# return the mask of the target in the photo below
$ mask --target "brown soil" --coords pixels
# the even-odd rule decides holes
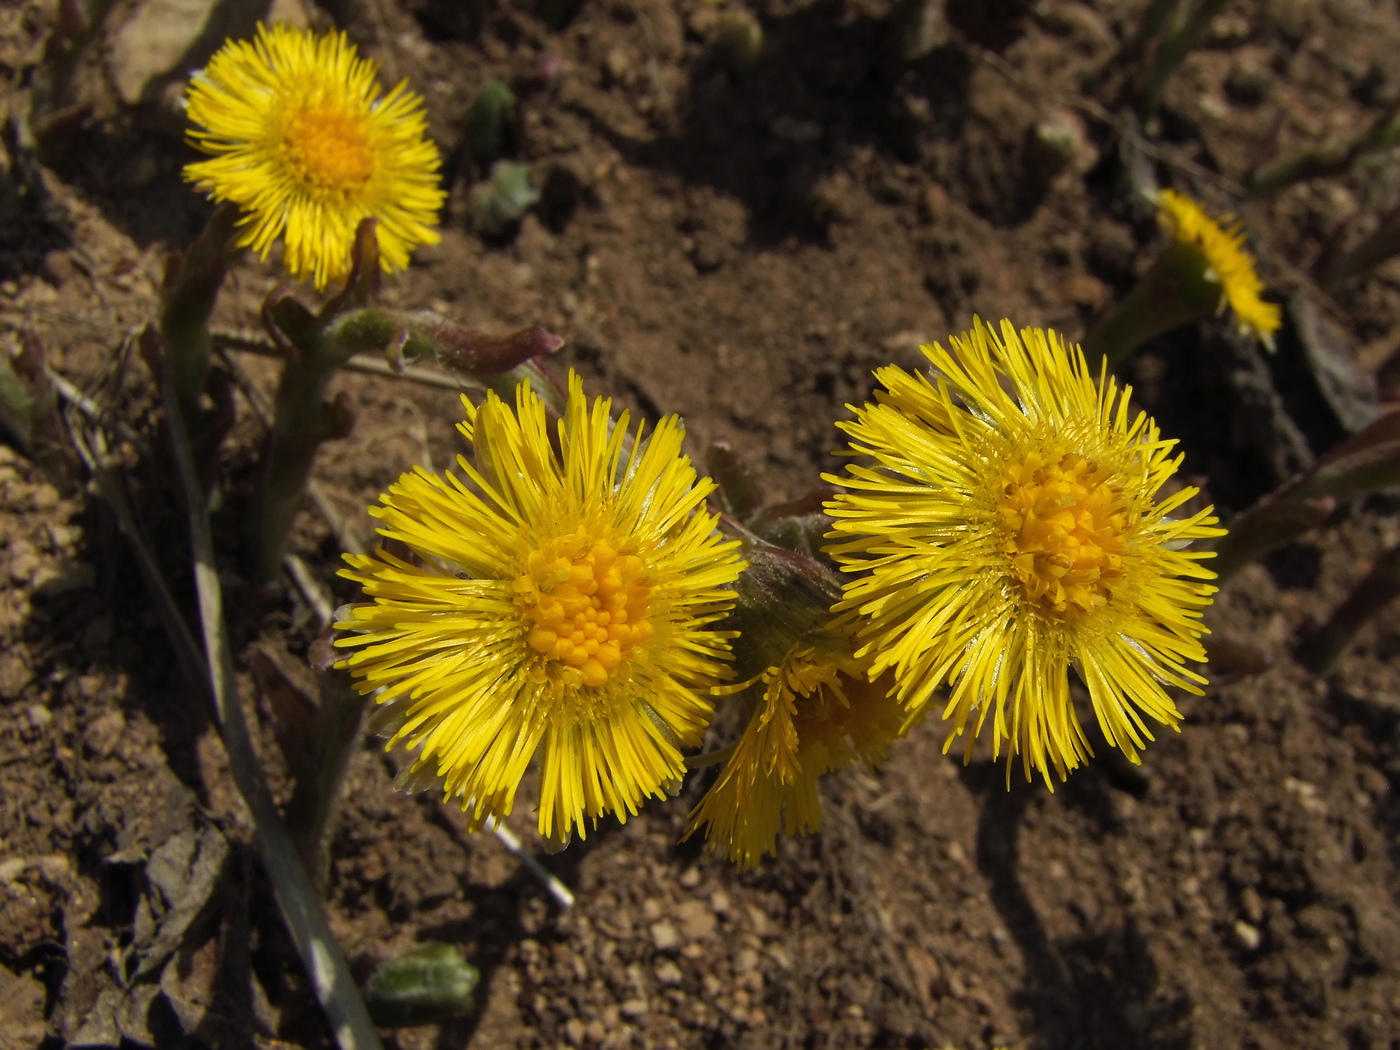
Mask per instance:
[[[1400,673],[1400,624],[1382,616],[1325,680],[1294,663],[1292,646],[1400,536],[1400,502],[1376,496],[1342,506],[1328,524],[1241,574],[1210,615],[1230,648],[1211,687],[1134,769],[1107,751],[1057,791],[1004,780],[985,754],[964,767],[944,757],[936,718],[895,747],[887,770],[827,778],[825,829],[745,876],[676,836],[707,778],[693,775],[679,798],[544,859],[579,899],[563,912],[508,852],[433,800],[390,791],[394,760],[370,742],[355,759],[332,863],[331,920],[358,975],[424,939],[452,942],[483,971],[479,1012],[467,1022],[385,1032],[390,1047],[956,1047],[1377,1050],[1400,1047]],[[964,329],[974,315],[1059,328],[1072,338],[1151,261],[1159,233],[1132,193],[1134,169],[1228,209],[1227,186],[1274,152],[1361,128],[1400,92],[1400,25],[1394,5],[1355,0],[1237,0],[1172,80],[1146,155],[1093,113],[1118,109],[1116,52],[1146,6],[1141,0],[954,3],[951,39],[912,63],[895,61],[888,0],[761,0],[766,53],[747,78],[728,73],[711,49],[715,7],[700,0],[462,3],[451,0],[327,0],[319,14],[423,93],[455,180],[443,241],[387,286],[389,299],[498,330],[538,322],[568,338],[559,361],[645,416],[681,412],[697,455],[714,438],[731,439],[776,501],[809,491],[839,438],[830,421],[870,393],[874,366],[916,362],[917,343]],[[277,917],[211,720],[178,666],[113,518],[90,490],[58,491],[27,460],[0,446],[0,965],[0,1048],[68,1045],[79,1036],[169,1046],[328,1046],[331,1038]],[[123,108],[101,75],[100,47],[74,88],[89,106],[0,237],[0,329],[37,331],[58,371],[92,391],[122,368],[123,414],[152,433],[150,385],[124,338],[151,314],[164,254],[196,233],[208,210],[178,178],[190,154],[155,106]],[[1216,326],[1178,331],[1150,346],[1124,370],[1225,514],[1237,511],[1340,438],[1349,419],[1321,393],[1295,338],[1268,359]],[[1325,298],[1306,275],[1336,236],[1354,240],[1397,200],[1396,161],[1386,156],[1359,173],[1238,205],[1272,290],[1307,297],[1366,376],[1400,344],[1400,267],[1391,264]],[[403,469],[455,454],[456,395],[390,379],[345,376],[360,417],[353,436],[324,449],[316,473],[334,502],[369,528],[363,509]],[[532,163],[546,198],[510,237],[487,244],[462,227],[469,168],[460,147],[466,106],[492,75],[514,83],[523,104],[516,153]],[[155,861],[197,848],[218,882],[161,980],[137,975],[156,929],[186,891],[161,879]],[[314,617],[292,590],[237,597],[240,635],[302,659],[315,636]],[[222,327],[251,329],[276,270],[245,259],[219,309]],[[259,424],[240,401],[219,525],[231,536]],[[350,597],[327,526],[307,508],[295,546],[339,601]],[[0,5],[0,60],[17,71],[53,4]],[[1047,118],[1072,128],[1074,155],[1056,172],[1032,133]],[[152,476],[142,511],[157,526],[174,504],[168,480]],[[178,537],[167,544],[173,586],[188,590]],[[527,804],[513,826],[537,850]],[[111,29],[142,5],[118,3]],[[242,358],[269,385],[270,364]]]

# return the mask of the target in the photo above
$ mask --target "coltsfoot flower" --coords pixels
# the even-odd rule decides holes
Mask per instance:
[[[1243,224],[1236,220],[1223,227],[1208,216],[1198,203],[1170,189],[1163,189],[1158,194],[1159,219],[1175,240],[1198,251],[1219,287],[1218,312],[1223,312],[1227,304],[1243,330],[1272,349],[1274,335],[1281,326],[1281,311],[1279,305],[1262,300],[1263,284],[1257,274],[1254,259],[1246,248]]]
[[[610,812],[625,820],[647,796],[659,796],[685,773],[680,748],[698,746],[713,712],[708,690],[727,675],[728,634],[710,627],[731,606],[733,584],[743,566],[735,542],[721,539],[703,502],[713,483],[700,479],[681,449],[683,429],[676,416],[665,417],[650,435],[628,431],[628,416],[610,421],[610,400],[586,401],[578,376],[571,375],[565,412],[552,447],[544,405],[522,382],[513,409],[492,394],[458,426],[473,447],[475,464],[459,456],[462,478],[418,469],[401,477],[372,511],[383,523],[379,533],[410,548],[412,561],[381,549],[370,556],[349,556],[343,575],[362,584],[372,603],[352,605],[337,628],[352,632],[336,642],[357,650],[345,660],[362,692],[376,691],[398,724],[389,743],[418,751],[411,769],[440,782],[445,797],[459,796],[473,828],[510,811],[526,766],[540,753],[539,833],[558,843]]]
[[[856,610],[864,619],[857,656],[869,658],[872,676],[894,669],[899,697],[912,713],[924,709],[943,682],[952,683],[944,715],[970,747],[986,727],[996,756],[1003,745],[1051,785],[1051,768],[1063,778],[1091,754],[1070,694],[1068,672],[1072,665],[1083,680],[1104,736],[1133,760],[1151,735],[1147,719],[1176,728],[1180,716],[1164,685],[1199,693],[1204,679],[1186,664],[1205,660],[1200,618],[1214,591],[1204,552],[1185,549],[1193,541],[1222,534],[1210,509],[1175,518],[1197,489],[1163,490],[1181,462],[1148,416],[1130,411],[1129,389],[1091,375],[1080,352],[1054,333],[1002,323],[1000,338],[978,319],[970,333],[922,349],[934,368],[933,379],[890,366],[875,373],[884,388],[846,424],[851,454],[874,457],[874,466],[850,465],[846,476],[826,476],[847,489],[826,505],[835,522],[828,551],[850,575],[839,609]]]
[[[874,768],[884,762],[890,742],[906,730],[905,712],[891,693],[895,681],[889,673],[872,682],[868,673],[873,658],[853,655],[852,616],[838,618],[814,639],[795,643],[778,663],[766,669],[747,690],[755,697],[755,710],[718,779],[689,816],[686,838],[704,826],[709,847],[744,869],[755,867],[764,855],[775,853],[779,831],[786,835],[814,833],[823,819],[816,783],[822,776],[861,761]]]
[[[1172,236],[1167,247],[1122,300],[1087,333],[1083,346],[1084,354],[1095,371],[1101,359],[1113,367],[1147,341],[1173,329],[1211,319],[1230,309],[1242,333],[1258,339],[1272,350],[1274,335],[1282,324],[1280,307],[1261,298],[1263,287],[1245,243],[1244,227],[1238,221],[1224,228],[1209,217],[1199,205],[1183,195],[1164,188],[1156,197],[1159,221]]]
[[[253,41],[228,41],[191,80],[186,96],[190,143],[213,157],[187,166],[184,176],[216,201],[233,201],[245,214],[240,246],[250,246],[265,260],[279,236],[284,239],[284,267],[297,279],[311,278],[318,290],[349,272],[355,231],[362,218],[375,218],[381,262],[386,271],[404,269],[415,245],[439,241],[433,225],[444,198],[439,179],[440,155],[427,133],[422,98],[402,82],[384,96],[376,79],[376,64],[360,57],[343,33],[318,34],[282,25],[260,26]]]

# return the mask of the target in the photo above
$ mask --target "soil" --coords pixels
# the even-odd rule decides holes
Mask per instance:
[[[386,298],[500,332],[538,322],[568,339],[557,361],[641,416],[682,413],[696,457],[716,438],[731,441],[774,502],[812,490],[840,440],[831,422],[872,392],[871,371],[983,317],[1056,328],[1073,339],[1150,264],[1161,238],[1140,189],[1168,184],[1242,216],[1272,297],[1290,302],[1290,324],[1272,357],[1212,323],[1157,339],[1122,369],[1225,516],[1237,512],[1332,446],[1385,394],[1400,336],[1400,265],[1391,262],[1327,295],[1308,276],[1325,254],[1357,240],[1400,200],[1395,156],[1261,200],[1232,193],[1253,166],[1281,152],[1363,128],[1400,94],[1400,11],[1387,0],[1242,0],[1229,4],[1168,85],[1161,112],[1137,136],[1125,130],[1123,44],[1140,21],[1145,0],[954,3],[922,57],[898,59],[900,14],[888,0],[757,0],[765,47],[755,69],[736,75],[715,51],[717,6],[704,0],[328,0],[312,13],[423,93],[452,184],[442,240],[386,285]],[[967,767],[940,754],[945,728],[934,718],[895,746],[886,769],[832,775],[821,785],[827,825],[746,875],[676,838],[708,779],[694,774],[675,800],[543,857],[527,799],[511,826],[578,897],[563,910],[506,848],[433,799],[390,790],[397,759],[369,740],[354,760],[333,850],[327,907],[357,976],[425,940],[450,942],[481,970],[477,1012],[462,1021],[383,1031],[389,1048],[635,1047],[1379,1050],[1400,1045],[1400,621],[1379,615],[1331,675],[1317,678],[1294,661],[1293,649],[1400,535],[1400,500],[1382,495],[1345,502],[1324,525],[1241,573],[1212,609],[1215,682],[1132,768],[1098,742],[1096,759],[1057,790],[1013,782],[980,751]],[[93,485],[54,486],[31,461],[0,447],[0,1046],[327,1047],[333,1040],[276,913],[212,718],[177,662],[130,551]],[[53,368],[154,436],[154,392],[129,338],[152,314],[164,257],[197,234],[209,207],[179,181],[188,150],[160,90],[127,105],[109,75],[122,30],[147,4],[119,2],[73,76],[67,112],[32,171],[9,134],[0,263],[0,332],[38,334]],[[358,411],[353,435],[322,449],[315,476],[333,504],[368,533],[366,508],[401,471],[455,455],[456,393],[349,372],[338,382]],[[516,228],[488,242],[465,228],[466,193],[477,176],[462,142],[467,106],[488,78],[507,80],[521,99],[513,153],[530,164],[544,199]],[[270,594],[235,589],[242,671],[257,645],[295,666],[318,636],[314,613],[292,587]],[[0,4],[0,54],[18,91],[54,18],[51,3]],[[141,501],[180,599],[190,591],[170,476],[145,473]],[[219,306],[219,328],[252,331],[276,267],[242,259]],[[232,536],[261,424],[239,399],[218,528]],[[294,546],[336,601],[351,599],[330,530],[308,504]],[[1327,386],[1296,318],[1310,311],[1359,396]],[[275,783],[286,782],[267,709],[248,700]],[[168,966],[154,947],[185,899],[197,904]],[[276,378],[271,361],[237,355],[265,392]],[[1068,155],[1046,154],[1045,123],[1068,135]]]

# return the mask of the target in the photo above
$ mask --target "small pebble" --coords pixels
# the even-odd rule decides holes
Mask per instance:
[[[759,961],[759,954],[753,948],[742,948],[736,957],[734,964],[735,973],[742,975],[749,973],[757,968]]]
[[[679,946],[681,939],[676,927],[669,922],[664,920],[651,924],[650,931],[653,943],[658,951],[670,951]]]
[[[1262,940],[1261,934],[1257,927],[1242,920],[1237,920],[1232,929],[1233,936],[1237,945],[1246,952],[1252,952],[1258,949]]]
[[[73,261],[67,252],[54,248],[45,254],[42,265],[42,272],[46,279],[56,287],[61,287],[74,277],[76,271]]]
[[[950,203],[948,194],[944,187],[936,183],[932,183],[925,188],[920,202],[922,213],[925,221],[936,224],[945,219],[948,213]]]
[[[606,54],[604,61],[604,65],[609,75],[615,83],[623,80],[631,70],[632,64],[630,57],[622,47],[615,47]]]
[[[1260,102],[1268,92],[1272,84],[1273,74],[1266,64],[1256,55],[1241,55],[1235,61],[1225,82],[1225,88],[1230,97],[1239,103],[1252,104]]]
[[[94,566],[90,563],[72,559],[65,559],[57,563],[44,566],[37,571],[32,578],[31,583],[34,595],[49,598],[73,592],[92,588],[96,582],[96,574]],[[10,572],[13,578],[15,571],[13,561]]]
[[[1109,298],[1110,290],[1105,283],[1089,274],[1081,273],[1071,277],[1066,285],[1066,292],[1071,301],[1080,306],[1095,311],[1100,310]]]
[[[19,584],[27,584],[39,568],[41,561],[38,551],[32,544],[23,540],[16,540],[9,545],[9,574],[12,581]]]
[[[1214,121],[1221,121],[1229,116],[1229,108],[1224,100],[1211,95],[1203,94],[1196,101],[1201,114],[1208,119]]]
[[[84,735],[84,741],[89,751],[96,757],[104,757],[112,752],[125,728],[125,718],[119,710],[112,710],[101,715],[89,725]]]
[[[567,1041],[571,1046],[580,1047],[584,1044],[586,1036],[586,1027],[583,1021],[575,1017],[568,1020],[565,1024],[565,1033]]]
[[[714,912],[703,901],[689,900],[683,902],[676,907],[674,914],[680,926],[680,931],[688,941],[700,940],[709,937],[716,930],[717,920]]]

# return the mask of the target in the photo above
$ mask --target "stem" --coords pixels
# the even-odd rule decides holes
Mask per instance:
[[[254,838],[285,923],[342,1050],[380,1050],[382,1046],[345,961],[333,937],[318,896],[297,855],[296,846],[281,819],[263,777],[240,704],[231,648],[223,615],[222,597],[206,501],[198,478],[185,424],[177,408],[178,395],[172,378],[168,375],[163,388],[169,426],[188,512],[194,559],[194,573],[208,676],[216,713],[236,787],[251,812]]]
[[[1178,29],[1161,38],[1155,49],[1150,49],[1145,59],[1146,74],[1139,98],[1139,113],[1144,120],[1152,115],[1158,107],[1166,82],[1187,54],[1199,41],[1211,21],[1224,7],[1228,0],[1201,0],[1200,4]]]
[[[1334,612],[1326,624],[1300,647],[1297,657],[1301,663],[1318,675],[1327,673],[1351,644],[1361,627],[1387,605],[1400,595],[1400,545],[1384,553],[1368,574]]]
[[[208,322],[227,271],[227,256],[237,229],[238,208],[226,202],[216,208],[187,255],[173,254],[167,264],[158,323],[167,366],[174,378],[181,408],[189,427],[194,425],[199,395],[203,392],[209,369],[212,338]]]
[[[536,879],[540,881],[561,907],[567,909],[572,908],[576,903],[574,895],[563,882],[555,876],[528,850],[522,844],[519,839],[499,818],[489,817],[485,826],[492,831],[505,848],[520,860]]]
[[[727,761],[738,747],[738,741],[713,751],[694,756],[686,757],[685,766],[688,771],[693,771],[709,767]]]
[[[58,407],[59,394],[51,370],[47,367],[45,350],[37,335],[26,329],[20,332],[21,350],[15,358],[0,350],[0,425],[9,432],[19,450],[32,459],[55,484],[64,485],[71,481],[73,463]]]
[[[1181,0],[1152,0],[1144,13],[1136,31],[1124,44],[1120,54],[1125,59],[1130,59],[1140,53],[1144,47],[1161,35],[1179,7]]]
[[[473,376],[451,374],[406,364],[399,370],[384,360],[382,355],[356,354],[350,355],[343,367],[347,370],[418,383],[423,385],[460,392],[482,386],[482,380]],[[246,333],[225,331],[213,334],[215,347],[224,351],[240,351],[266,357],[282,357],[281,352],[267,339]]]
[[[477,376],[476,380],[485,388],[493,391],[508,404],[514,404],[517,387],[522,383],[527,383],[554,418],[562,417],[565,407],[566,395],[555,379],[537,361],[529,360],[505,372]]]
[[[1393,211],[1384,219],[1379,227],[1357,245],[1331,262],[1322,273],[1321,283],[1329,290],[1334,290],[1347,280],[1400,253],[1400,209]]]
[[[330,846],[343,798],[345,781],[355,752],[360,744],[368,696],[355,690],[345,672],[328,671],[320,675],[320,704],[316,713],[311,744],[312,769],[296,771],[296,787],[288,808],[288,824],[302,861],[317,888],[323,892],[329,880]]]
[[[33,423],[35,414],[35,399],[30,390],[13,367],[9,354],[0,349],[0,424],[23,454],[32,456]]]
[[[324,489],[314,479],[307,482],[307,491],[344,552],[355,554],[365,554],[366,550],[362,535],[337,509]],[[273,424],[273,410],[244,368],[226,347],[220,347],[221,358],[262,425],[270,431]],[[383,366],[382,360],[371,362]],[[293,569],[294,579],[298,573]]]
[[[1213,317],[1218,313],[1222,298],[1221,284],[1207,276],[1208,266],[1200,251],[1175,239],[1123,300],[1089,332],[1083,343],[1083,350],[1091,371],[1097,373],[1101,361],[1106,360],[1111,370],[1145,342],[1174,328]]]
[[[1250,193],[1259,196],[1271,194],[1302,181],[1341,174],[1366,155],[1386,149],[1400,140],[1400,100],[1396,100],[1369,128],[1353,139],[1336,140],[1302,150],[1260,165],[1251,172],[1246,181]]]
[[[319,444],[348,430],[348,410],[339,412],[325,404],[325,393],[344,356],[332,351],[326,353],[324,341],[319,340],[304,353],[299,347],[286,361],[276,394],[273,422],[266,438],[252,503],[250,525],[250,569],[255,580],[269,581],[279,573],[294,519],[305,495]]]
[[[1323,522],[1335,508],[1335,500],[1329,497],[1303,498],[1289,487],[1273,495],[1266,497],[1236,517],[1230,524],[1228,533],[1216,545],[1217,556],[1209,562],[1209,568],[1216,573],[1218,586],[1223,588],[1239,569]]]
[[[564,341],[538,327],[492,338],[429,313],[394,311],[376,307],[351,309],[329,317],[316,318],[284,296],[265,306],[265,321],[291,348],[278,386],[273,421],[266,441],[252,503],[249,531],[250,571],[257,580],[272,580],[279,571],[295,516],[306,493],[315,456],[321,442],[347,434],[352,421],[348,404],[325,405],[325,395],[333,374],[355,355],[373,351],[389,356],[395,366],[407,358],[430,357],[492,389],[509,389],[512,400],[517,383],[528,380],[547,405],[562,411],[563,397],[532,357],[556,351]]]

